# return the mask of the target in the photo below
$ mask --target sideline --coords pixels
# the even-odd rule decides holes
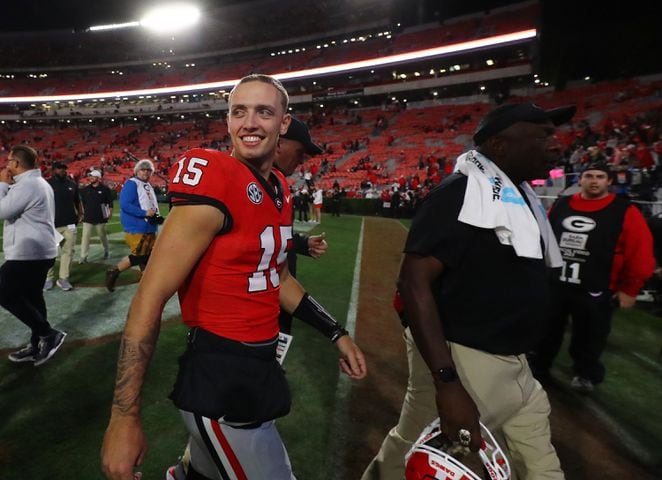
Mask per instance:
[[[349,400],[352,384],[348,376],[340,372],[335,397],[332,426],[330,430],[329,451],[332,455],[330,470],[334,474],[330,477],[336,480],[347,480],[345,463],[347,443],[343,441],[345,436],[339,432],[345,431],[348,420]],[[356,321],[360,286],[360,280],[365,221],[365,217],[362,217],[354,268],[351,293],[345,327],[351,337],[355,338]]]

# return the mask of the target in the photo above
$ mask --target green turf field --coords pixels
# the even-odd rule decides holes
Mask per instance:
[[[126,252],[119,233],[113,240],[111,260],[103,264],[99,247],[92,251],[92,265],[72,265],[72,279],[78,288],[73,292],[52,291],[46,294],[50,318],[55,325],[64,325],[70,334],[60,352],[45,366],[17,365],[0,358],[0,480],[36,480],[101,479],[98,455],[112,397],[119,332],[135,285],[122,286],[112,295],[100,286],[105,268]],[[605,361],[608,368],[607,381],[585,402],[591,402],[635,443],[634,448],[644,447],[646,460],[662,466],[662,370],[660,351],[662,344],[662,320],[639,310],[617,313]],[[342,434],[332,429],[342,427],[343,418],[333,422],[340,400],[337,396],[338,369],[335,347],[303,323],[295,323],[293,344],[284,365],[292,389],[293,401],[292,414],[277,421],[299,480],[334,479],[327,467],[333,459],[334,450],[329,447]],[[175,463],[186,442],[186,435],[176,410],[167,398],[176,372],[176,358],[183,351],[185,329],[177,320],[177,304],[171,301],[164,317],[165,321],[144,391],[143,420],[150,447],[143,469],[145,479],[163,479],[166,467]],[[361,218],[348,216],[337,218],[324,216],[322,225],[312,232],[326,231],[330,247],[328,253],[320,261],[301,257],[298,267],[299,277],[306,288],[343,322],[348,312]],[[2,309],[0,313],[0,326],[3,330],[0,348],[4,353],[26,340],[27,336],[23,325]],[[553,373],[562,381],[569,381],[570,363],[564,348]],[[88,336],[103,336],[100,341],[84,340],[86,333],[99,332]],[[120,232],[114,218],[109,229]],[[137,274],[126,282],[137,281]]]
[[[662,319],[648,314],[641,307],[629,311],[617,310],[614,316],[611,333],[603,360],[607,370],[606,380],[589,396],[584,399],[592,412],[614,427],[623,440],[625,448],[644,465],[661,467],[662,463],[662,411],[659,407],[662,403]],[[568,384],[572,377],[572,362],[568,354],[569,336],[568,334],[552,372],[556,380]]]
[[[100,479],[98,454],[111,403],[119,334],[111,334],[98,343],[68,340],[52,361],[40,368],[0,361],[0,372],[0,479]],[[326,447],[329,441],[331,424],[328,420],[335,407],[335,391],[338,379],[336,348],[305,324],[294,323],[294,339],[284,366],[290,383],[293,399],[292,414],[277,421],[299,478],[319,478],[320,467],[329,459]],[[177,356],[183,351],[185,328],[174,318],[164,324],[144,391],[143,422],[149,440],[150,450],[142,470],[146,479],[163,479],[166,467],[175,463],[186,442],[186,434],[177,412],[167,397],[174,380]],[[325,231],[332,246],[320,261],[302,257],[298,264],[299,276],[305,279],[308,290],[339,319],[344,321],[351,292],[353,270],[361,219],[357,217],[344,217],[339,221],[330,221],[313,232]],[[98,291],[96,301],[86,300],[96,312],[84,319],[90,329],[100,328],[92,323],[115,323],[118,333],[127,309],[105,305],[102,299],[115,298],[101,286],[106,265],[99,263],[72,266],[72,278],[77,294],[83,290]],[[70,292],[53,291],[46,294],[50,318],[56,327],[60,325],[54,312],[69,308]],[[3,310],[0,314],[0,327],[12,327],[25,337],[25,328]],[[113,258],[125,253],[119,239],[112,247]],[[136,288],[124,287],[115,292],[129,296]]]

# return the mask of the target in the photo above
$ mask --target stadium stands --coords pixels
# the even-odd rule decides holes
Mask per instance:
[[[649,150],[654,160],[658,152],[661,80],[657,77],[600,83],[578,82],[562,91],[532,87],[529,75],[501,78],[483,63],[488,53],[474,52],[445,62],[462,64],[462,72],[443,71],[444,78],[462,77],[454,91],[452,80],[430,89],[425,79],[442,75],[435,62],[417,62],[373,70],[284,83],[293,97],[293,111],[310,125],[314,138],[325,147],[325,153],[308,162],[320,187],[327,189],[336,184],[357,196],[373,187],[386,188],[396,184],[428,186],[437,182],[449,171],[456,156],[471,145],[471,135],[479,118],[496,103],[506,99],[532,99],[545,107],[574,103],[579,106],[573,125],[558,132],[565,149],[564,167],[573,170],[577,145],[620,160],[629,144],[640,145],[642,160]],[[332,19],[339,19],[328,1],[300,7],[310,21],[293,37],[290,32],[261,32],[257,29],[219,30],[203,24],[200,36],[208,41],[203,45],[183,36],[176,41],[177,49],[163,59],[163,40],[142,38],[139,31],[127,36],[111,32],[96,36],[88,32],[41,32],[34,35],[0,34],[0,54],[0,68],[15,67],[22,73],[0,75],[0,96],[70,94],[173,86],[237,78],[254,71],[271,73],[306,69],[412,51],[531,28],[539,24],[540,4],[534,1],[402,29],[389,30],[385,11],[375,2],[365,2],[341,28],[328,28]],[[0,142],[3,149],[17,143],[30,143],[42,152],[45,171],[53,160],[69,162],[69,172],[82,179],[91,167],[103,169],[106,181],[121,185],[130,174],[135,158],[153,158],[157,166],[157,182],[164,188],[167,169],[186,149],[197,146],[230,149],[222,112],[227,108],[223,90],[187,94],[60,102],[40,105],[18,104],[1,107]],[[488,51],[501,68],[532,63],[526,48],[513,47]],[[226,11],[225,23],[242,16],[240,5]],[[26,76],[30,65],[44,67],[45,74]],[[44,50],[32,48],[46,39],[52,40]],[[641,130],[642,118],[649,119],[647,131]],[[483,90],[493,76],[494,82],[487,91]],[[252,31],[256,37],[250,38],[243,31]],[[61,48],[76,42],[78,48]],[[47,68],[52,60],[58,68]],[[83,68],[85,62],[98,64]]]
[[[310,125],[314,139],[325,147],[325,153],[312,160],[308,166],[321,172],[316,182],[321,188],[328,189],[336,182],[345,190],[358,191],[368,189],[367,184],[384,189],[403,177],[408,181],[417,176],[422,185],[442,176],[445,160],[452,162],[456,156],[471,145],[471,136],[478,120],[492,106],[485,97],[478,101],[472,98],[463,103],[431,104],[408,104],[407,109],[382,108],[332,109],[324,114],[317,111],[305,111],[296,114]],[[169,166],[187,149],[198,146],[229,149],[226,125],[221,119],[200,117],[196,119],[157,121],[153,119],[127,120],[118,125],[107,121],[75,126],[55,121],[5,129],[0,136],[3,148],[18,143],[30,143],[42,152],[46,169],[53,160],[70,162],[70,173],[81,178],[91,167],[103,169],[106,180],[112,183],[121,183],[132,174],[133,156],[140,158],[149,157],[157,160],[157,172],[164,176]],[[647,82],[631,80],[594,85],[579,85],[560,92],[541,92],[533,96],[533,100],[545,107],[574,103],[579,107],[572,126],[560,129],[559,136],[566,150],[567,162],[577,145],[624,150],[628,145],[642,143],[655,155],[660,136],[660,119],[662,111],[662,80]],[[156,182],[165,187],[164,178]]]
[[[13,49],[11,55],[3,56],[19,63],[3,65],[3,70],[13,67],[22,70],[24,57],[14,49],[29,48],[32,56],[41,51],[44,57],[34,59],[32,77],[26,73],[14,74],[12,79],[0,75],[0,96],[25,96],[88,93],[163,87],[236,79],[253,71],[273,73],[300,70],[367,59],[456,43],[479,38],[533,28],[538,10],[538,4],[525,3],[509,9],[504,13],[475,14],[448,24],[427,24],[387,35],[375,28],[339,36],[335,39],[322,40],[308,39],[297,42],[293,40],[281,47],[274,47],[270,44],[257,44],[249,51],[239,53],[230,49],[217,52],[213,55],[172,57],[144,61],[152,57],[143,54],[141,62],[104,64],[102,68],[92,65],[76,68],[75,58],[69,59],[70,48],[63,46],[56,54],[49,49],[45,52],[41,49],[31,48],[30,42],[43,44],[45,40],[40,34],[25,38],[26,44],[5,43],[0,34],[0,59],[3,47]],[[76,51],[95,43],[89,32]],[[55,57],[59,58],[58,69],[45,68]],[[103,58],[106,49],[97,49],[95,59]],[[118,49],[124,52],[126,39],[122,38]],[[65,36],[66,42],[70,41],[70,36]],[[135,47],[129,52],[135,54]]]

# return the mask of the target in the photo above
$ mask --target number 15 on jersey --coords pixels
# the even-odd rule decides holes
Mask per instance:
[[[273,257],[275,253],[276,242],[274,236],[274,226],[267,226],[262,232],[260,236],[260,244],[263,252],[259,263],[255,272],[250,275],[248,291],[252,293],[267,290],[269,282],[274,289],[280,285],[279,275],[276,266],[271,266]],[[277,253],[276,264],[279,265],[285,262],[287,258],[287,253],[286,251],[288,242],[292,237],[292,226],[280,226],[278,230],[280,235],[280,248]]]

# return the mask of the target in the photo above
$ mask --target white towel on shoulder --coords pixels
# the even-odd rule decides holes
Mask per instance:
[[[475,150],[471,150],[457,158],[455,170],[468,177],[463,205],[457,218],[461,222],[481,228],[494,229],[500,243],[512,246],[518,256],[537,259],[544,258],[548,266],[557,267],[562,265],[561,255],[543,206],[533,190],[528,183],[523,182],[520,186],[531,204],[531,208],[507,175],[500,170],[498,166],[486,157]],[[542,236],[545,247],[544,256],[540,241]]]

